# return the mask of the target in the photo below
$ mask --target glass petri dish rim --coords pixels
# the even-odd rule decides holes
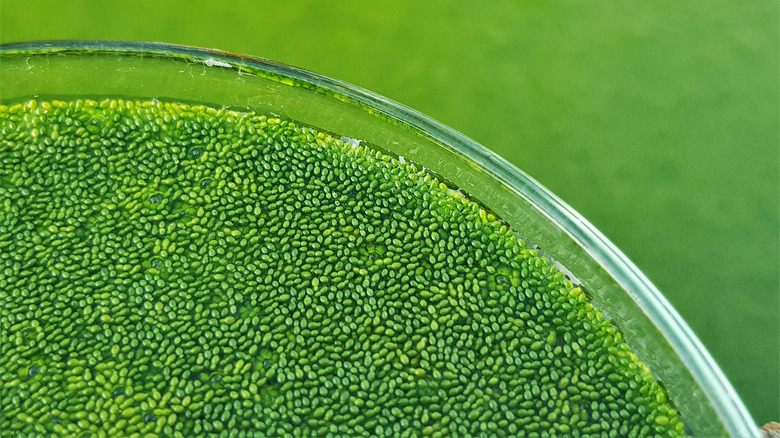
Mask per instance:
[[[668,301],[644,274],[613,244],[599,231],[572,208],[530,176],[498,155],[460,133],[404,105],[360,87],[303,69],[262,58],[213,49],[156,42],[81,40],[26,42],[0,45],[0,63],[4,57],[31,55],[94,53],[183,60],[201,63],[207,66],[242,71],[280,82],[299,85],[359,107],[391,122],[405,125],[469,158],[535,208],[580,246],[623,288],[667,340],[692,375],[719,416],[726,430],[733,436],[754,436],[758,428],[741,399],[705,347]]]

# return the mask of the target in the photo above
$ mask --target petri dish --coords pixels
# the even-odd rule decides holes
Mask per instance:
[[[668,392],[690,436],[753,436],[759,431],[740,398],[703,345],[661,293],[610,241],[575,211],[517,167],[454,130],[394,101],[355,86],[301,69],[260,58],[207,49],[158,43],[107,41],[58,41],[11,44],[0,47],[0,105],[7,106],[31,100],[119,99],[145,101],[168,101],[270,115],[328,132],[346,141],[367,144],[399,159],[416,164],[492,212],[556,265],[572,282],[586,291],[594,306],[619,329],[632,351]]]

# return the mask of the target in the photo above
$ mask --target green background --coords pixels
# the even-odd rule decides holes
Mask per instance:
[[[675,0],[602,2],[570,1],[362,1],[137,1],[129,2],[0,0],[0,42],[58,39],[113,39],[159,41],[207,47],[260,56],[314,71],[375,91],[441,121],[506,157],[578,210],[629,256],[671,301],[723,368],[759,424],[780,419],[780,316],[779,193],[780,123],[778,1]]]

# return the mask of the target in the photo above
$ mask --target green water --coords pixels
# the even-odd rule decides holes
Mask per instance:
[[[0,367],[2,371],[0,430],[29,433],[151,434],[169,436],[233,433],[336,436],[471,436],[482,433],[505,436],[557,433],[565,435],[682,436],[684,428],[665,390],[635,356],[620,334],[556,268],[492,215],[414,165],[273,117],[158,102],[82,101],[49,101],[0,106],[0,269]]]
[[[126,9],[96,1],[52,2],[9,0],[0,4],[0,41],[76,38],[149,40],[204,46],[268,57],[354,83],[390,97],[446,123],[506,157],[541,182],[590,220],[636,263],[672,302],[722,367],[759,423],[780,419],[780,333],[776,317],[780,304],[778,240],[778,137],[778,2],[719,0],[592,3],[568,1],[467,3],[401,1],[366,5],[361,2],[231,2],[229,6],[208,2],[140,2]]]

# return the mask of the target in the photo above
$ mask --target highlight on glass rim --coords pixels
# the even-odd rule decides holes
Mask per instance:
[[[534,181],[475,143],[420,115],[369,92],[318,75],[256,58],[163,44],[68,42],[2,46],[0,122],[0,429],[17,435],[120,436],[705,436],[758,432],[735,393],[702,346],[654,287],[599,233]],[[489,190],[466,183],[477,176],[492,181]],[[469,166],[447,165],[441,157],[467,162]]]

